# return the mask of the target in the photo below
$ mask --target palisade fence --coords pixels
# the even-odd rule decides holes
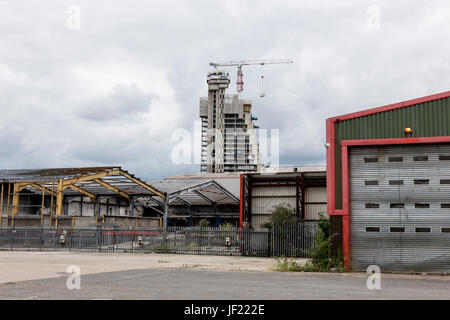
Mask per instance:
[[[303,221],[301,222],[296,222],[277,225],[274,225],[272,231],[272,256],[279,257],[289,257],[306,258],[310,250],[314,249],[316,245],[315,238],[318,228],[318,221]]]
[[[0,229],[0,250],[60,251],[116,252],[193,254],[208,255],[274,256],[291,256],[304,257],[302,250],[293,251],[291,247],[300,248],[309,248],[314,241],[310,240],[311,234],[305,231],[304,223],[299,223],[297,229],[302,231],[294,231],[295,226],[291,225],[277,227],[272,230],[256,230],[209,228],[187,227],[170,227],[166,229],[161,227],[128,229],[116,227],[63,229],[22,227],[18,228],[6,228]],[[301,237],[307,236],[306,240]]]

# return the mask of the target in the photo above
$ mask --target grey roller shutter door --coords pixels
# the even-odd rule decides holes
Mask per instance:
[[[382,271],[433,272],[450,272],[450,210],[450,145],[445,144],[386,146],[376,147],[350,147],[349,151],[351,255],[352,269],[364,271],[369,265],[379,265]]]

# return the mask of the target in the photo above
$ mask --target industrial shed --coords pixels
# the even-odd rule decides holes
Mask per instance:
[[[172,178],[165,180],[149,181],[149,184],[162,191],[167,194],[168,203],[166,215],[166,221],[169,226],[191,226],[195,225],[202,219],[208,221],[211,227],[217,227],[223,223],[229,223],[237,227],[239,220],[239,198],[234,195],[232,191],[213,179],[204,179],[188,178],[177,179]],[[163,213],[165,209],[165,205],[163,200],[153,201],[159,197],[154,197],[146,204],[151,208],[157,212]]]
[[[136,177],[119,166],[103,167],[65,168],[37,169],[0,170],[0,227],[29,226],[56,227],[63,222],[72,226],[86,224],[90,225],[98,223],[98,218],[102,217],[101,222],[106,222],[105,217],[110,217],[109,221],[123,225],[138,226],[152,226],[161,224],[159,220],[143,219],[144,208],[138,200],[143,197],[152,199],[157,198],[165,202],[166,194]]]
[[[347,268],[364,271],[369,265],[378,265],[382,271],[423,272],[450,272],[450,90],[443,93],[331,118],[326,120],[327,138],[327,211],[330,216],[335,250],[341,249]]]
[[[240,198],[241,202],[240,219],[241,226],[248,223],[254,229],[262,229],[263,224],[269,221],[269,219],[275,206],[285,203],[295,210],[295,214],[298,219],[304,221],[314,221],[319,220],[321,214],[325,215],[327,209],[326,204],[326,175],[325,166],[282,166],[274,173],[263,172],[259,173],[246,173],[241,175],[241,193]]]

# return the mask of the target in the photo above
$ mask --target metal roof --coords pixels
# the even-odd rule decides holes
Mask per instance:
[[[163,180],[149,181],[148,183],[161,191],[166,192],[169,198],[169,203],[172,205],[227,205],[225,204],[239,205],[239,199],[230,191],[212,179],[182,179],[180,180]]]
[[[6,170],[2,169],[0,171],[0,181],[12,182],[29,181],[54,181],[62,179],[66,179],[71,178],[85,174],[99,173],[109,171],[107,170],[122,169],[118,166],[110,166],[108,167],[92,167],[70,168],[53,168],[31,169],[10,169]]]
[[[266,173],[271,174],[287,173],[296,172],[305,173],[322,172],[326,172],[326,166],[324,165],[308,165],[304,166],[288,165],[283,165],[285,166],[263,168],[259,173],[264,174]]]
[[[334,121],[338,120],[341,121],[372,115],[378,113],[390,111],[403,108],[409,107],[414,105],[421,104],[442,99],[449,98],[450,96],[450,91],[446,91],[444,92],[430,95],[423,97],[405,101],[396,103],[374,108],[368,109],[361,111],[350,113],[333,117],[326,120],[330,121]]]
[[[203,179],[235,179],[240,177],[240,173],[239,172],[235,172],[213,173],[207,173],[204,172],[200,173],[189,173],[181,174],[166,178],[163,180],[178,180]]]
[[[42,194],[42,187],[44,187],[46,193],[56,193],[58,182],[62,180],[65,184],[64,195],[75,196],[83,194],[83,191],[95,196],[114,195],[121,195],[125,197],[138,196],[156,196],[165,197],[164,192],[144,182],[138,178],[124,170],[119,166],[110,166],[107,167],[58,168],[38,169],[24,169],[0,170],[0,182],[18,183],[24,186],[26,185],[26,189],[37,194]]]
[[[305,179],[321,179],[326,180],[326,166],[308,166],[298,167],[294,166],[292,167],[286,167],[274,172],[249,173],[245,175],[250,177],[254,180],[268,181],[297,179],[295,178],[303,175]],[[296,169],[296,171],[293,170]]]

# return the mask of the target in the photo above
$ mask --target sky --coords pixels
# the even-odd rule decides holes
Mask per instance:
[[[423,0],[373,1],[356,0],[336,1],[224,0],[220,1],[60,0],[0,0],[0,169],[39,168],[118,165],[144,179],[158,179],[183,173],[200,172],[193,154],[191,163],[180,164],[174,160],[173,153],[179,143],[174,132],[188,132],[193,145],[195,139],[194,128],[198,120],[199,98],[207,95],[206,75],[211,69],[209,62],[263,59],[292,59],[295,63],[244,67],[244,90],[240,96],[253,101],[253,113],[261,129],[279,129],[279,161],[281,165],[312,165],[325,163],[325,120],[330,117],[450,90],[450,6],[446,0],[427,1]],[[231,85],[228,93],[235,93],[236,70],[230,66]],[[262,89],[267,96],[258,97]]]

